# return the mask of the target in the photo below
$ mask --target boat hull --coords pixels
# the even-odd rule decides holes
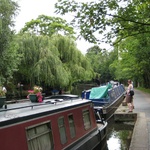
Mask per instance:
[[[103,126],[99,124],[97,125],[101,127],[98,127],[98,130],[96,130],[93,132],[89,134],[85,137],[81,139],[64,150],[93,150],[100,149],[102,150],[102,147],[105,147],[106,143],[107,129],[107,122],[105,122],[104,121]]]
[[[105,105],[102,106],[94,106],[94,109],[99,112],[100,112],[101,117],[105,120],[107,121],[112,117],[114,113],[122,102],[123,102],[124,99],[124,95],[121,95],[121,96],[117,98],[114,102],[108,105],[103,106]]]

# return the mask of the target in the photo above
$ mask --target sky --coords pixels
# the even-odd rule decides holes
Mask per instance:
[[[31,21],[32,19],[36,19],[38,16],[44,14],[42,15],[54,16],[55,18],[56,14],[54,12],[54,4],[58,1],[56,0],[12,0],[19,3],[17,4],[21,7],[18,9],[20,9],[19,13],[15,19],[15,29],[17,32],[22,28],[24,27],[25,23]],[[84,55],[86,52],[86,50],[92,46],[94,45],[92,44],[87,42],[83,39],[76,41],[77,45],[77,47]],[[71,16],[68,16],[66,20],[70,21],[68,20],[72,17]],[[85,0],[78,0],[81,1],[87,1]]]

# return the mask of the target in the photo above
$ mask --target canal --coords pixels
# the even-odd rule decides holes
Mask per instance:
[[[107,135],[106,142],[107,146],[106,150],[127,150],[129,149],[131,140],[134,127],[135,122],[115,122],[115,121],[111,119],[112,120],[108,122]]]

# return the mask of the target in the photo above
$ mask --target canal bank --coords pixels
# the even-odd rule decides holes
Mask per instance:
[[[149,141],[150,125],[147,120],[146,116],[144,112],[138,112],[135,110],[134,109],[133,113],[129,113],[128,111],[128,107],[126,106],[124,102],[118,107],[118,108],[114,114],[114,120],[117,121],[135,121],[135,125],[133,131],[132,137],[129,150],[149,150]]]

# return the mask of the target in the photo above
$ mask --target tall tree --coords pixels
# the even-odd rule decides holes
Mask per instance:
[[[21,29],[21,32],[26,32],[33,33],[37,35],[48,35],[49,37],[53,35],[53,34],[60,33],[66,35],[72,35],[74,34],[73,27],[69,26],[67,22],[65,21],[67,20],[64,20],[58,17],[53,17],[44,15],[40,15],[36,18],[38,19],[33,20],[33,19],[29,22],[26,23],[24,27],[24,28]]]
[[[59,54],[60,59],[67,71],[70,75],[70,83],[69,85],[71,89],[71,85],[74,83],[82,80],[85,81],[91,80],[94,75],[93,69],[92,69],[90,64],[88,60],[77,48],[75,41],[69,36],[65,37],[61,35],[54,35],[50,38],[54,39],[52,41],[57,48],[59,52],[60,56]]]
[[[87,50],[87,54],[86,55],[87,57],[90,61],[94,71],[97,73],[96,76],[96,80],[100,80],[101,83],[105,83],[113,79],[113,76],[111,76],[109,68],[110,64],[114,61],[114,57],[112,58],[110,57],[112,57],[104,48],[103,50],[99,48],[100,47],[96,45],[92,47]],[[100,77],[97,77],[98,76]]]
[[[3,83],[8,79],[12,77],[13,72],[17,69],[18,59],[17,59],[18,57],[15,44],[12,44],[13,30],[12,32],[11,27],[13,27],[14,23],[14,18],[16,15],[18,8],[18,4],[10,0],[1,0],[0,3],[0,61],[1,59],[0,68],[1,72],[0,73],[0,84],[1,82]]]
[[[58,85],[62,87],[67,85],[70,89],[72,85],[75,82],[82,80],[90,80],[93,76],[93,71],[88,62],[88,61],[81,53],[77,48],[75,41],[73,36],[74,32],[72,27],[68,25],[66,21],[58,17],[53,17],[42,15],[41,15],[35,20],[31,20],[30,22],[26,23],[25,27],[21,30],[20,35],[22,36],[21,38],[23,45],[22,47],[24,55],[27,54],[24,61],[27,63],[20,66],[25,71],[21,71],[21,73],[27,73],[26,77],[33,80],[34,78],[37,82],[37,78],[39,82],[44,82],[53,86],[53,85],[57,86]],[[44,73],[42,72],[45,70],[41,70],[42,66],[48,66],[43,68],[47,69],[50,72],[46,72],[45,75],[40,75],[40,72]],[[37,55],[32,61],[32,67],[28,65],[28,61],[31,59],[30,56],[34,57],[32,56]],[[41,59],[40,53],[41,53],[45,54],[45,58],[44,61],[48,64],[43,64],[42,57]],[[27,70],[27,68],[32,70],[32,74]],[[51,78],[51,80],[50,81],[47,77]],[[30,53],[30,55],[28,58],[28,53]],[[46,39],[46,43],[45,41],[44,39]],[[47,54],[51,54],[50,56]],[[27,67],[26,69],[24,68]]]
[[[90,47],[87,51],[86,56],[90,61],[91,65],[93,69],[96,73],[100,73],[99,68],[100,63],[102,58],[102,50],[98,47],[100,46],[94,45],[96,46]]]
[[[87,60],[76,47],[75,41],[70,39],[72,38],[66,36],[62,36],[58,34],[56,34],[50,37],[46,36],[37,36],[33,34],[27,34],[23,33],[25,34],[19,34],[17,37],[16,41],[19,45],[19,53],[23,55],[21,63],[19,67],[19,69],[18,73],[17,73],[21,80],[28,81],[32,84],[30,85],[44,83],[44,85],[50,85],[54,87],[67,87],[71,88],[72,84],[80,80],[90,80],[93,76],[93,71],[90,67],[90,65]]]
[[[139,72],[140,73],[136,74],[136,79],[138,80],[139,84],[146,88],[150,88],[150,66],[149,68],[150,60],[150,48],[149,50],[150,44],[150,34],[148,35],[144,35],[144,34],[137,39],[138,40],[138,44],[136,46],[136,51],[134,51],[134,52],[136,63],[138,63],[137,69]],[[139,77],[141,78],[138,78]]]
[[[57,84],[65,86],[66,85],[69,83],[69,79],[67,71],[64,68],[62,63],[59,58],[59,53],[57,49],[52,43],[49,37],[47,36],[38,36],[31,34],[20,34],[22,35],[18,35],[17,41],[19,44],[19,54],[20,52],[23,56],[20,67],[19,68],[20,79],[26,81],[30,81],[31,85],[35,84],[44,83],[46,84],[44,85],[57,85]]]
[[[122,41],[115,49],[118,53],[118,60],[116,60],[111,64],[110,69],[114,71],[115,75],[118,80],[122,80],[124,79],[126,80],[130,78],[130,79],[134,80],[135,84],[136,87],[138,85],[148,88],[150,87],[149,82],[150,84],[150,77],[149,79],[150,72],[149,65],[150,61],[149,56],[150,58],[149,43],[149,36],[143,34],[143,36],[141,35],[136,37],[129,37],[125,39],[127,40]]]

